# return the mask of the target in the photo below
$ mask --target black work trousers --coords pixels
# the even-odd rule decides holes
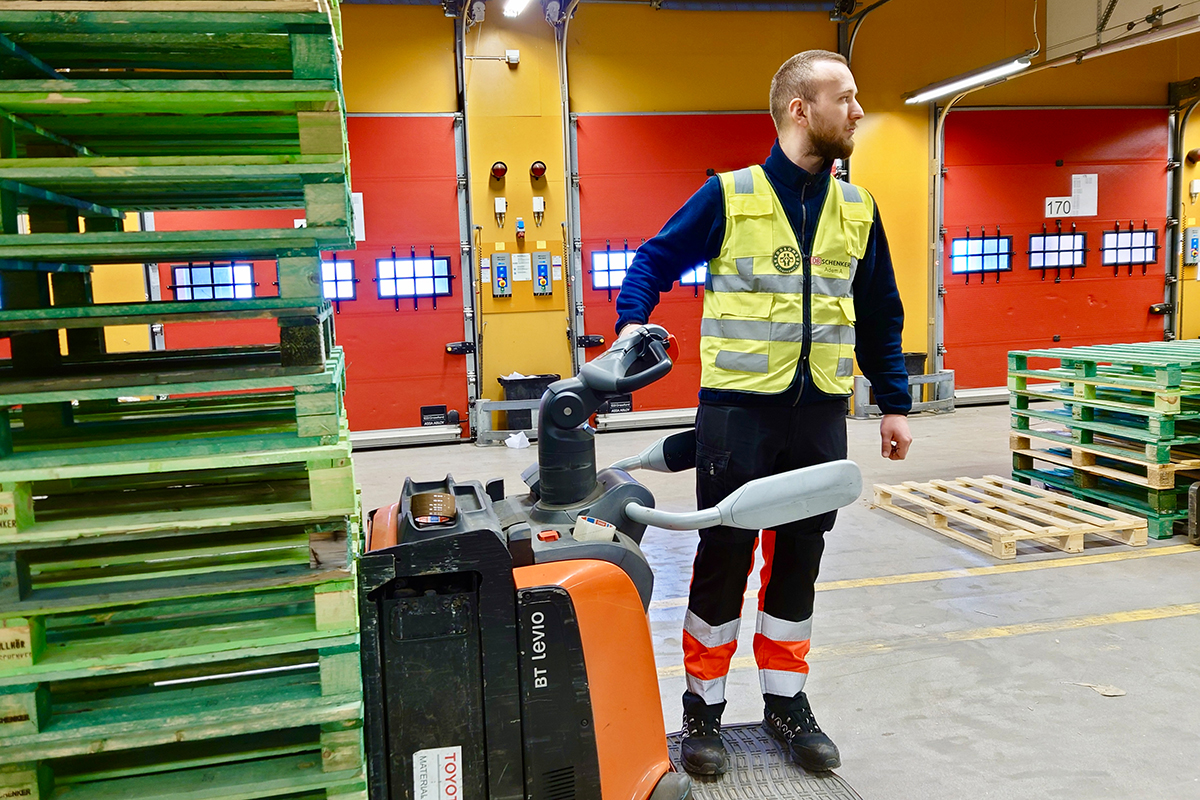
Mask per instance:
[[[846,400],[833,400],[793,407],[752,407],[701,403],[697,414],[696,439],[697,507],[709,508],[750,480],[847,457]],[[763,533],[763,565],[754,648],[764,697],[782,700],[797,693],[808,670],[806,659],[816,579],[824,546],[824,533],[834,526],[836,511],[782,525]],[[759,532],[721,526],[702,530],[694,564],[684,636],[685,664],[689,689],[684,698],[685,708],[702,701],[710,706],[723,701],[724,679],[733,654],[748,575],[753,568]]]

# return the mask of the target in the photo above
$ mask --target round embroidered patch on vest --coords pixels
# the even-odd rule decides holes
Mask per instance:
[[[786,245],[778,248],[773,255],[773,265],[780,273],[789,274],[795,271],[801,265],[801,257],[799,251],[795,248]]]

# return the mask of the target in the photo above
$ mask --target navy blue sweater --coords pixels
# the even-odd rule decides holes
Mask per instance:
[[[622,283],[616,303],[618,332],[625,324],[647,322],[663,291],[669,291],[684,271],[719,256],[725,234],[724,198],[718,177],[711,177],[671,218],[659,233],[639,248]],[[884,413],[907,414],[911,405],[901,343],[903,312],[886,238],[877,208],[865,255],[859,262],[853,283],[856,314],[856,358],[865,376],[871,381],[877,403]],[[813,175],[789,161],[776,141],[763,168],[785,211],[803,251],[805,275],[809,273],[808,259],[830,179],[828,169]],[[700,401],[749,405],[797,405],[829,399],[812,382],[806,363],[802,361],[789,389],[775,396],[701,388]]]

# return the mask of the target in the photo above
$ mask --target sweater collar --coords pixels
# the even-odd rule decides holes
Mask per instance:
[[[765,170],[778,184],[794,191],[799,192],[807,187],[813,189],[824,189],[830,178],[830,170],[827,162],[823,164],[821,169],[815,174],[810,173],[793,163],[783,152],[777,139],[772,146],[771,152],[763,166]]]

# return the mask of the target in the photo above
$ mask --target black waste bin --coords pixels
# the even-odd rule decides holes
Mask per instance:
[[[925,367],[927,356],[926,352],[905,352],[903,354],[907,375],[925,375]]]
[[[543,374],[514,378],[499,377],[498,381],[503,388],[505,400],[531,400],[540,399],[550,384],[561,379],[559,374]],[[522,409],[507,411],[507,430],[532,430],[532,417],[533,411]]]
[[[924,375],[927,356],[926,352],[905,352],[903,355],[905,363],[906,371],[909,376],[915,376]],[[910,385],[909,389],[910,395],[916,403],[924,401],[924,384]]]

